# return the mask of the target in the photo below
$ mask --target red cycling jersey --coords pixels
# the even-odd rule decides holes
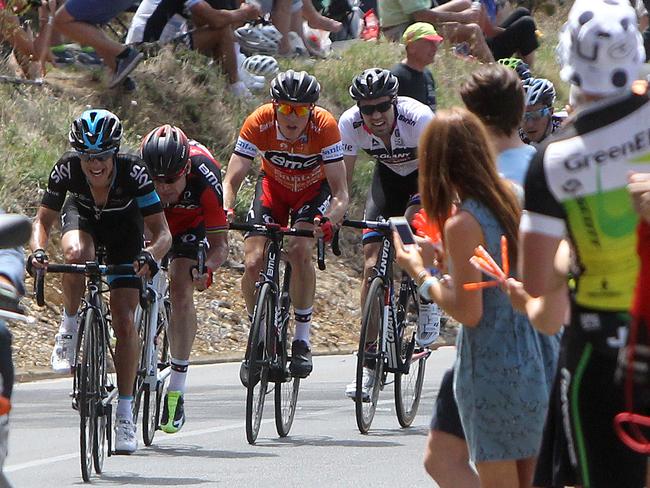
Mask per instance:
[[[190,156],[191,168],[187,176],[186,185],[182,192],[178,201],[165,207],[164,212],[172,235],[176,236],[188,230],[193,229],[203,224],[207,234],[227,230],[227,221],[223,206],[223,193],[220,166],[206,147],[195,141],[190,141]]]

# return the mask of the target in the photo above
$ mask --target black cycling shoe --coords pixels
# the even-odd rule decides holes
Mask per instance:
[[[245,388],[248,388],[248,384],[249,368],[248,362],[245,358],[240,365],[240,370],[239,375],[240,381]],[[260,379],[261,368],[258,366],[254,376],[254,385],[258,383]],[[257,358],[261,357],[263,352],[263,342],[258,345],[258,351]],[[248,357],[248,350],[245,355]]]
[[[291,356],[290,371],[293,376],[300,378],[306,378],[312,371],[313,367],[311,350],[305,341],[297,340],[292,343],[291,352]]]

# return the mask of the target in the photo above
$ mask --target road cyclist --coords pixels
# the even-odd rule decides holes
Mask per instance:
[[[141,156],[152,176],[155,188],[160,198],[172,236],[172,246],[167,256],[170,285],[171,314],[168,333],[171,356],[171,374],[162,412],[161,429],[167,433],[177,433],[185,423],[184,394],[190,354],[197,329],[196,311],[193,298],[193,290],[204,291],[212,285],[214,271],[222,265],[228,255],[227,223],[223,205],[223,191],[220,166],[207,148],[194,140],[190,140],[180,128],[166,124],[154,129],[144,137],[141,146]],[[198,268],[198,260],[203,262],[202,269]]]
[[[307,73],[290,70],[280,73],[272,80],[270,89],[271,101],[255,110],[245,121],[239,135],[224,178],[224,203],[229,219],[233,219],[237,193],[255,158],[261,156],[262,170],[256,184],[255,195],[247,216],[247,222],[264,224],[273,223],[286,226],[290,217],[293,228],[314,231],[315,237],[331,238],[332,228],[342,220],[348,204],[348,195],[339,130],[335,119],[328,111],[316,105],[321,89],[315,77]],[[296,325],[292,341],[290,370],[293,376],[304,378],[312,372],[310,332],[315,290],[315,271],[312,262],[313,238],[291,236],[285,248],[293,273],[290,292]],[[255,305],[256,285],[264,264],[264,252],[268,238],[249,231],[244,244],[245,270],[242,280],[242,290],[250,318]],[[249,366],[244,360],[240,372],[240,378],[246,387]]]
[[[48,260],[46,249],[54,223],[60,218],[62,229],[61,246],[65,262],[82,264],[94,260],[96,247],[101,245],[106,248],[106,264],[135,264],[136,274],[109,276],[111,323],[117,339],[115,349],[115,364],[119,394],[116,415],[115,452],[130,454],[138,448],[132,415],[133,389],[139,354],[138,336],[134,323],[134,312],[138,303],[142,277],[155,275],[158,265],[171,245],[171,238],[162,207],[151,177],[140,158],[119,152],[123,132],[122,123],[116,115],[104,109],[89,109],[71,123],[69,141],[73,150],[63,154],[51,171],[47,187],[34,220],[28,271],[46,271]],[[75,362],[80,301],[85,287],[83,275],[66,274],[63,278],[63,315],[52,355],[52,367],[57,372],[68,373]],[[151,242],[145,249],[142,238],[144,227],[150,232]]]
[[[339,121],[348,186],[351,188],[353,174],[359,151],[364,150],[376,163],[365,207],[364,219],[371,221],[406,215],[410,220],[420,206],[418,190],[418,159],[417,150],[419,137],[434,116],[429,107],[411,98],[398,96],[398,78],[386,69],[372,68],[363,71],[353,79],[349,92],[356,105],[344,112]],[[380,231],[364,230],[363,240],[364,268],[361,295],[361,306],[363,310],[369,285],[380,249],[383,236]],[[436,304],[421,301],[419,308],[419,325],[417,335],[417,343],[424,348],[436,340],[439,334],[440,312]],[[345,395],[351,398],[356,398],[356,381],[347,385]],[[372,377],[369,373],[363,397],[369,397]]]

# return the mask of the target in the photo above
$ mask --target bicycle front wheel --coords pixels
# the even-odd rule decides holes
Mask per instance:
[[[383,378],[383,364],[382,341],[384,325],[385,287],[381,278],[377,277],[371,282],[363,309],[362,324],[357,358],[355,407],[356,419],[358,428],[361,433],[367,434],[373,421]]]
[[[98,385],[98,392],[97,401],[95,410],[97,414],[95,421],[95,432],[93,448],[94,467],[97,474],[101,474],[103,470],[103,466],[107,453],[107,429],[110,424],[108,416],[112,411],[103,407],[102,400],[108,396],[109,392],[115,385],[115,379],[114,375],[109,375],[107,363],[108,359],[107,338],[108,331],[103,320],[98,318],[98,328],[94,330],[102,331],[96,339],[96,357]]]
[[[403,322],[397,325],[400,331],[399,344],[400,363],[408,366],[408,373],[395,372],[395,384],[394,388],[396,413],[400,426],[405,428],[410,426],[416,416],[421,396],[426,364],[427,351],[415,345],[415,335],[418,325],[419,307],[418,298],[413,287],[409,287],[402,299],[398,306],[403,307]]]
[[[267,392],[269,368],[270,364],[268,346],[271,342],[267,339],[273,334],[275,310],[272,290],[270,283],[264,283],[259,290],[258,296],[254,312],[249,338],[247,364],[248,362],[248,381],[246,407],[246,436],[249,443],[254,444],[258,435],[261,423],[265,398]]]
[[[300,384],[300,378],[291,376],[288,370],[289,359],[288,354],[289,341],[288,340],[288,333],[293,315],[293,309],[289,295],[289,284],[291,273],[291,267],[287,263],[284,268],[283,279],[283,289],[281,299],[283,325],[276,349],[279,361],[283,369],[284,374],[280,381],[277,381],[275,385],[275,421],[277,433],[281,437],[285,437],[289,434],[295,414]]]
[[[158,380],[154,389],[146,388],[144,392],[143,405],[143,439],[146,446],[150,446],[160,423],[161,405],[163,397],[164,384],[164,380]],[[170,302],[164,301],[164,309],[159,317],[157,333],[155,339],[155,350],[154,361],[156,361],[156,372],[158,373],[169,366],[169,345],[167,335],[167,322],[170,315]]]
[[[94,330],[95,311],[90,307],[86,312],[84,320],[83,336],[81,348],[79,352],[80,357],[78,363],[78,406],[80,417],[80,455],[82,479],[89,483],[93,465],[93,451],[95,441],[96,427],[98,388],[98,374],[96,366],[96,340]]]

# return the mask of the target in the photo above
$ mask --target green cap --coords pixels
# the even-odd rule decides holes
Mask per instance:
[[[403,44],[407,45],[420,39],[426,39],[430,41],[438,42],[438,43],[443,41],[443,37],[438,34],[433,25],[425,22],[418,22],[409,26],[405,31],[401,39]]]

